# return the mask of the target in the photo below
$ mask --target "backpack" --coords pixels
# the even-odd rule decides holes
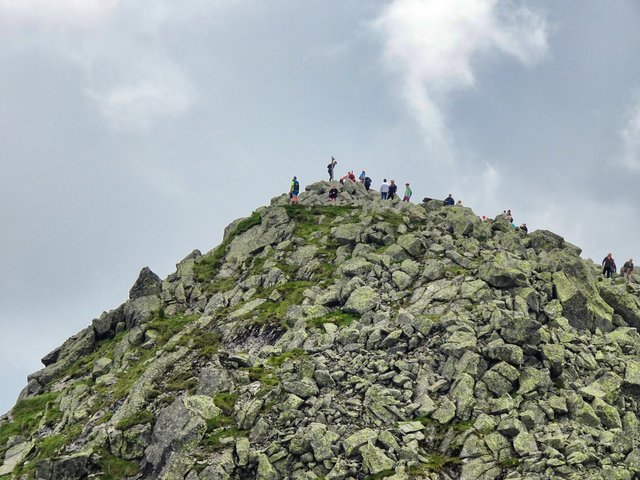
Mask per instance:
[[[294,181],[293,186],[293,190],[295,191],[299,191],[299,183],[296,179],[296,181]]]

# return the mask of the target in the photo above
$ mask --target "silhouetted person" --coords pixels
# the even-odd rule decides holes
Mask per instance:
[[[331,161],[327,166],[327,168],[329,176],[329,181],[333,181],[334,179],[334,169],[337,162],[333,156],[331,157]]]
[[[603,274],[606,278],[610,278],[612,273],[614,273],[616,269],[615,261],[614,260],[611,253],[610,253],[603,259],[602,263],[603,269]]]
[[[634,267],[633,261],[634,260],[630,259],[623,265],[623,269],[622,267],[621,272],[625,277],[628,285],[630,283],[631,277]]]
[[[390,183],[388,193],[388,199],[392,200],[393,198],[394,200],[397,190],[397,185],[396,185],[394,180],[390,180]]]
[[[298,200],[298,197],[300,188],[299,181],[298,181],[296,176],[294,176],[292,180],[292,181],[290,189],[289,194],[291,201],[292,204],[296,204]]]
[[[451,194],[449,194],[447,198],[443,201],[443,205],[448,206],[453,206],[455,203],[455,201]]]

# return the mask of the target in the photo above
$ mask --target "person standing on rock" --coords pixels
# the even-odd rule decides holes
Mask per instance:
[[[372,183],[372,179],[370,177],[366,176],[364,180],[364,186],[367,192],[369,192]]]
[[[412,191],[409,183],[406,183],[405,186],[405,191],[403,199],[404,202],[409,202],[412,195]]]
[[[358,178],[361,183],[364,183],[365,181],[366,176],[366,172],[363,170],[360,174]]]
[[[392,179],[391,181],[390,179],[390,183],[388,191],[388,199],[392,200],[395,198],[397,190],[397,185],[395,184],[395,180]]]
[[[443,201],[443,205],[448,206],[453,206],[455,203],[455,201],[451,194],[449,194],[447,198]]]
[[[330,164],[327,165],[327,168],[329,176],[329,181],[333,181],[334,179],[334,170],[337,163],[337,162],[333,156],[332,155]]]
[[[296,176],[294,176],[292,180],[291,186],[290,189],[289,194],[291,201],[292,204],[297,204],[300,187],[299,182]]]
[[[381,199],[387,199],[387,198],[389,191],[389,183],[388,185],[386,177],[383,181],[383,182],[380,187],[380,191]]]
[[[633,271],[634,267],[633,260],[630,258],[623,266],[622,270],[621,268],[621,273],[624,274],[625,278],[626,278],[627,284],[630,284],[631,279],[631,275]]]
[[[613,258],[611,253],[610,253],[603,259],[602,263],[603,269],[603,275],[607,278],[611,278],[611,274],[615,272],[616,268],[615,262]]]

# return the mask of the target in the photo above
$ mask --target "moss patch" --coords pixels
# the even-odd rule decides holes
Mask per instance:
[[[119,422],[116,426],[119,430],[126,430],[136,425],[149,423],[153,421],[154,415],[150,412],[146,410],[142,410],[138,412],[125,418]]]
[[[221,409],[224,415],[232,415],[234,410],[235,404],[237,400],[237,394],[231,393],[220,393],[215,395],[213,399],[216,406]]]
[[[115,456],[105,449],[101,449],[100,452],[100,458],[98,462],[101,473],[99,478],[102,480],[121,480],[122,478],[134,476],[139,472],[140,468],[136,463],[125,460]]]

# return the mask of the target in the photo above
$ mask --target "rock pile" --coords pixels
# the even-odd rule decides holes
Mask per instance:
[[[124,304],[92,321],[92,325],[43,358],[44,369],[31,375],[14,409],[0,421],[0,478],[47,479],[113,478],[202,480],[255,478],[260,480],[425,479],[631,479],[640,476],[640,404],[640,304],[637,286],[600,278],[596,264],[580,258],[580,250],[548,230],[524,235],[502,220],[483,222],[469,208],[441,206],[441,202],[426,201],[419,205],[378,199],[358,184],[345,184],[335,204],[327,205],[329,182],[311,184],[293,207],[284,195],[227,227],[222,245],[204,255],[194,250],[165,281],[144,268]]]

